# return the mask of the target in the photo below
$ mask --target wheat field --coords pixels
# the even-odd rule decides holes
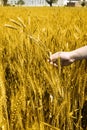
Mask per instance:
[[[85,115],[82,115],[83,105],[86,104],[87,98],[87,61],[85,60],[76,62],[69,66],[61,68],[59,61],[58,63],[58,69],[49,64],[47,61],[50,52],[54,53],[57,51],[70,51],[85,45],[87,45],[87,8],[83,8],[53,7],[52,8],[46,7],[0,7],[0,130],[86,130],[87,118],[87,112],[87,107],[84,108]]]

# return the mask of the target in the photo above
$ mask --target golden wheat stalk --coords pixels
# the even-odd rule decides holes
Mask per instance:
[[[14,19],[10,19],[10,21],[18,26],[22,27],[20,26],[22,25],[15,20]]]
[[[6,102],[7,100],[6,100],[6,88],[5,88],[5,84],[4,84],[5,83],[4,71],[3,71],[3,67],[2,64],[0,63],[0,125],[1,125],[0,128],[1,128],[1,126],[2,126],[2,129],[4,129],[5,127],[9,130],[9,123],[8,123],[9,121],[8,122],[7,103]],[[5,115],[5,119],[4,119],[4,115]],[[1,121],[3,121],[2,123]],[[3,122],[5,122],[5,124]],[[2,124],[2,125],[1,124]]]
[[[11,29],[17,30],[17,28],[11,25],[7,24],[5,24],[4,27],[7,27]]]
[[[17,17],[18,20],[25,29],[26,26],[23,21],[20,17]]]
[[[49,124],[44,122],[40,121],[41,123],[51,128],[56,130],[60,130],[60,129]]]
[[[59,57],[58,60],[58,65],[59,71],[59,75],[61,75],[61,61]]]
[[[42,41],[41,42],[39,38],[39,40],[34,37],[30,35],[29,37],[31,41],[32,39],[36,45],[37,44],[40,48],[40,49],[46,53],[48,59],[50,57],[50,53],[51,53],[49,48],[48,48],[44,45]]]
[[[32,24],[31,23],[31,20],[29,15],[28,17],[28,25]]]

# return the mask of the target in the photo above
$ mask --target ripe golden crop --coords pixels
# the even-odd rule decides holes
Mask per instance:
[[[87,89],[86,91],[87,83],[87,61],[83,60],[84,61],[79,61],[75,63],[70,66],[61,68],[59,60],[58,63],[60,67],[56,68],[50,65],[47,61],[50,52],[55,53],[53,52],[60,51],[70,51],[80,47],[87,44],[87,8],[77,8],[55,7],[51,8],[45,7],[1,7],[0,10],[1,14],[0,15],[0,61],[0,128],[4,130],[39,130],[77,130],[82,129],[81,121],[82,117],[81,113],[84,102],[86,99]]]

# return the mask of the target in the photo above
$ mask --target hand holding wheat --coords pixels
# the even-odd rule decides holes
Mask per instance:
[[[78,60],[87,59],[87,46],[85,46],[80,48],[79,48],[73,51],[67,52],[57,52],[53,54],[50,54],[50,57],[48,61],[51,63],[49,64],[52,64],[57,67],[58,66],[58,62],[57,61],[59,57],[60,59],[61,66],[65,66],[69,65]]]
[[[58,65],[58,61],[57,63],[59,57],[60,59],[61,66],[65,66],[69,65],[75,61],[74,57],[73,59],[70,52],[57,52],[55,53],[50,55],[50,57],[48,61],[51,63],[49,64],[52,64],[57,67]]]

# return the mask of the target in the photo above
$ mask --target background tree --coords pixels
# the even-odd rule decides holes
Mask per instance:
[[[83,0],[81,4],[81,6],[85,7],[84,6],[86,5],[86,1],[84,0]]]
[[[46,0],[46,1],[50,6],[51,8],[52,6],[52,4],[57,2],[59,0]]]
[[[24,5],[26,3],[22,0],[18,0],[17,4],[20,5]]]
[[[7,5],[8,0],[3,0],[3,4],[4,6]]]

